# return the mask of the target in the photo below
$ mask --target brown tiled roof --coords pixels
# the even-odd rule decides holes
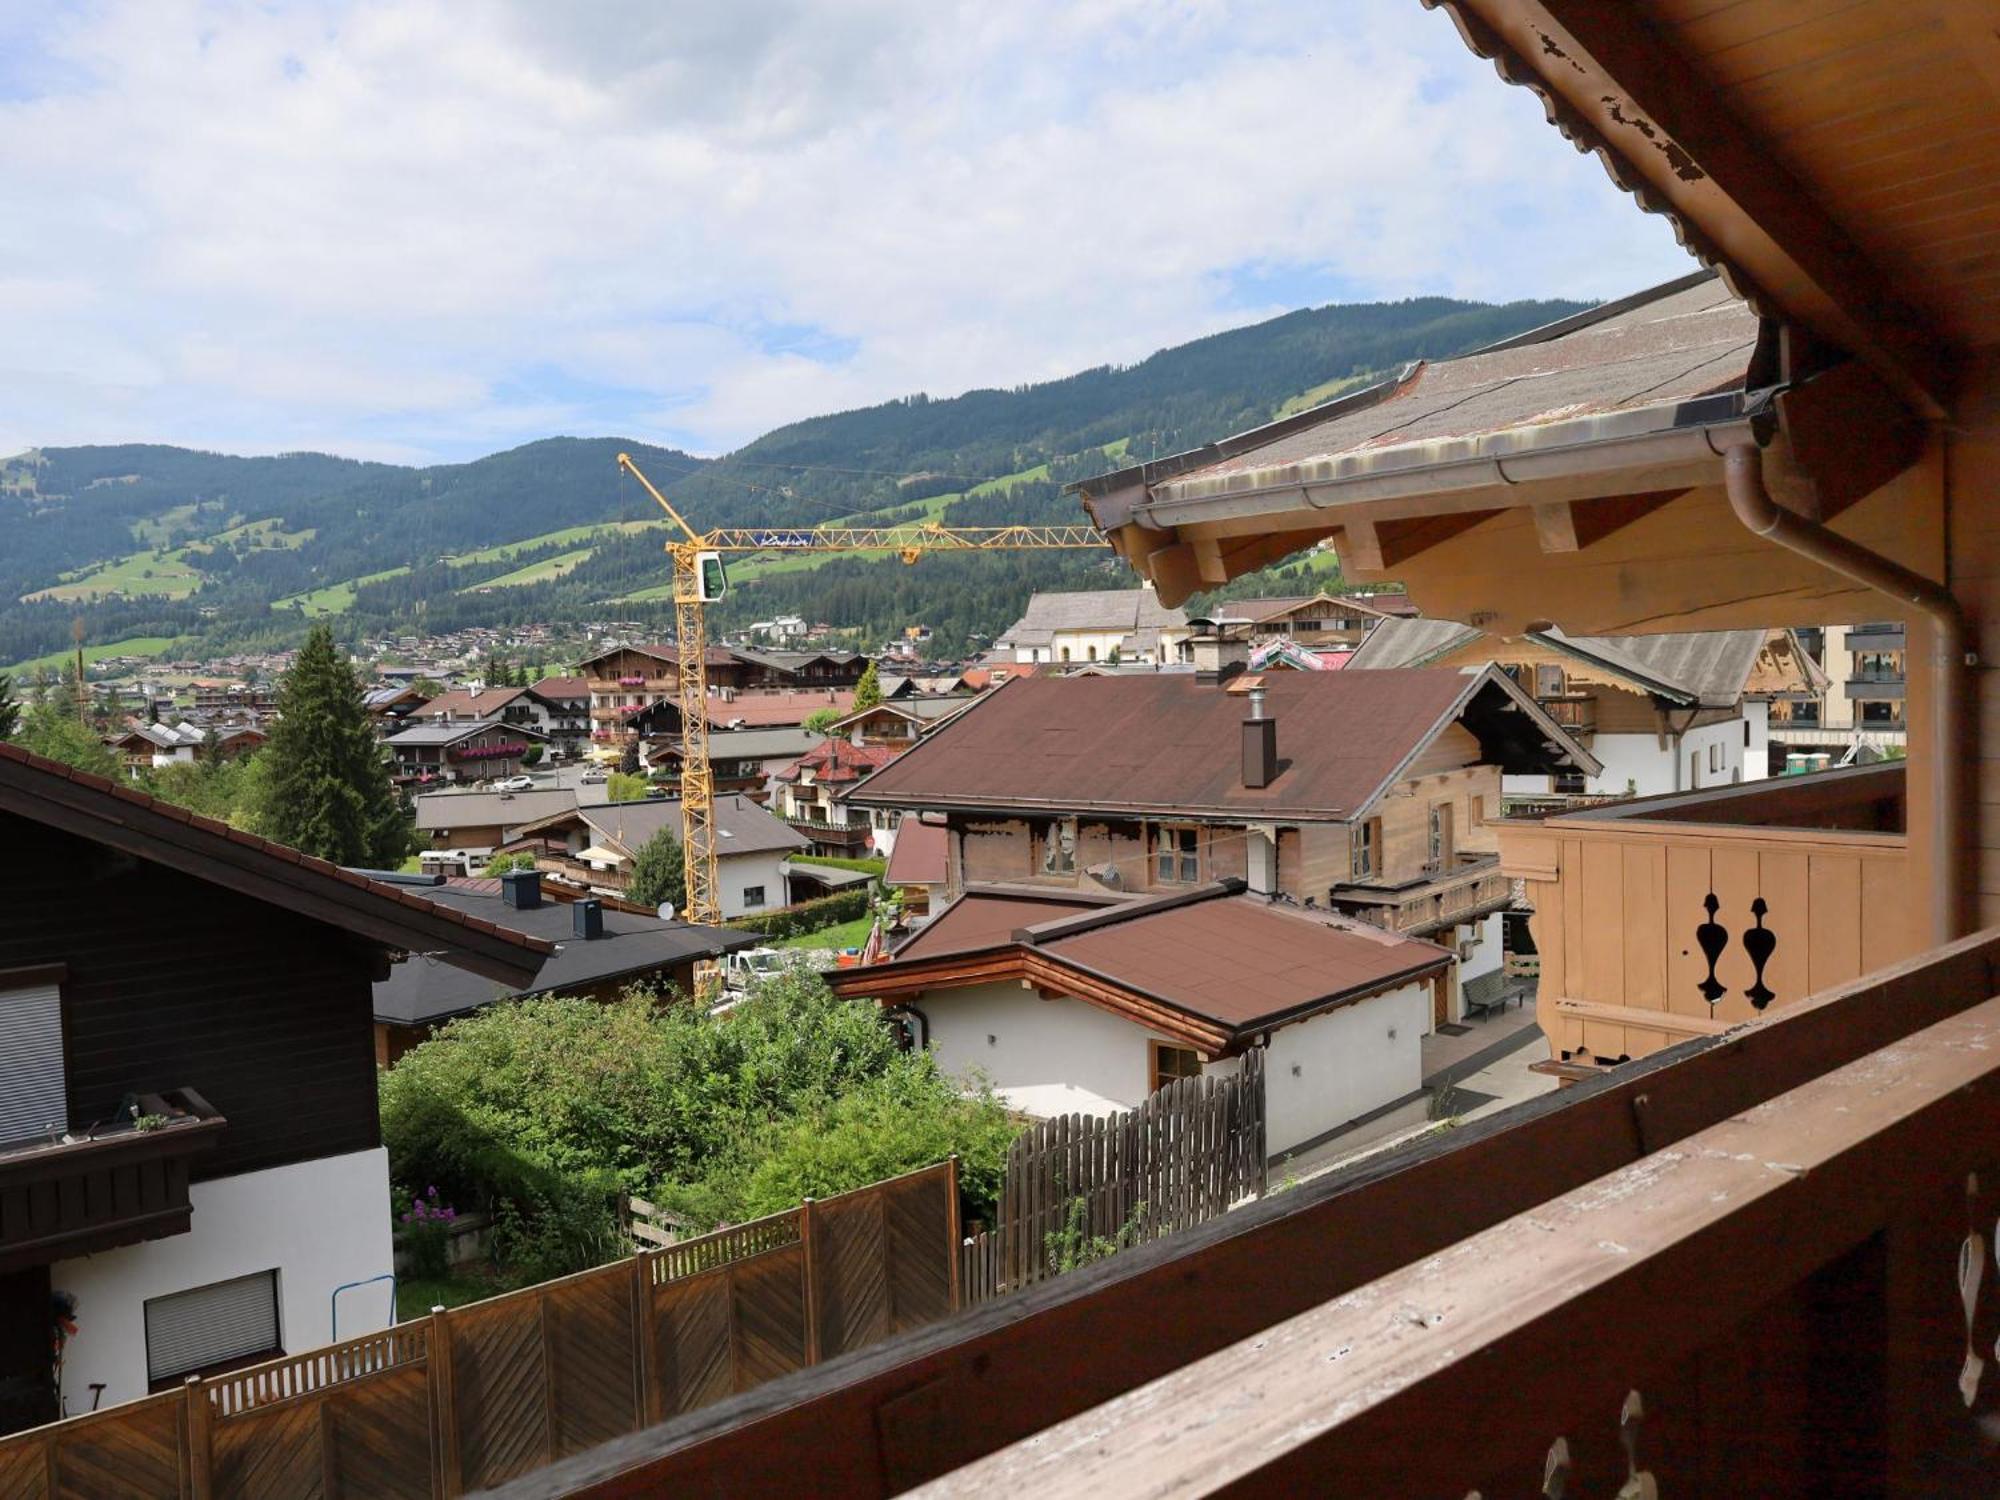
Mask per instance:
[[[453,689],[430,700],[412,714],[412,718],[425,720],[440,719],[455,715],[496,716],[503,708],[530,690],[520,687],[490,687],[482,689]]]
[[[435,903],[407,889],[379,882],[136,790],[32,754],[12,744],[0,743],[0,809],[218,884],[390,946],[440,953],[446,960],[508,983],[522,983],[556,946]]]
[[[797,781],[802,770],[812,770],[816,784],[839,785],[857,781],[870,772],[885,766],[903,753],[903,746],[857,746],[848,741],[835,738],[825,740],[776,775],[778,780],[788,782]]]
[[[972,984],[1023,980],[1123,1014],[1211,1051],[1232,1050],[1263,1030],[1431,977],[1449,967],[1454,955],[1431,943],[1389,933],[1352,919],[1244,894],[1241,881],[1230,880],[1163,897],[1120,899],[1088,908],[1075,893],[972,888],[884,964],[836,973],[829,980],[841,994],[888,999]],[[1039,910],[1050,912],[1029,926],[1012,925]]]
[[[740,720],[745,727],[770,727],[799,724],[819,710],[830,708],[843,715],[853,710],[854,688],[808,689],[744,693],[727,700],[712,695],[708,706],[711,725],[720,728]]]
[[[884,883],[891,887],[923,885],[942,885],[948,876],[948,829],[943,823],[926,822],[919,814],[911,813],[901,817],[884,875]]]
[[[533,690],[545,698],[554,699],[572,699],[588,697],[588,680],[579,675],[545,677],[533,684]]]
[[[1498,673],[1346,672],[1277,672],[1265,675],[1268,714],[1276,720],[1280,774],[1262,790],[1242,785],[1241,725],[1248,713],[1246,698],[1188,673],[1033,678],[1007,683],[931,734],[845,796],[856,805],[941,809],[1088,811],[1140,817],[1179,814],[1345,820],[1367,806],[1407,760],[1446,724],[1478,707],[1482,738],[1495,737],[1491,759],[1520,774],[1556,769],[1557,759],[1541,749],[1544,725],[1526,733],[1534,706]],[[1523,713],[1495,714],[1501,698],[1512,699]],[[1557,737],[1570,753],[1590,758]],[[1517,735],[1503,725],[1518,719]]]

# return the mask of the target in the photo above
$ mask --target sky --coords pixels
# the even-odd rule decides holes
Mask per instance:
[[[150,440],[247,453],[314,449],[408,463],[459,460],[553,434],[622,435],[702,453],[723,453],[786,421],[906,395],[1028,383],[1147,353],[1300,306],[1441,294],[1483,299],[1616,296],[1690,270],[1665,221],[1645,215],[1545,122],[1539,102],[1467,52],[1447,17],[1402,0],[288,0],[0,0],[0,449]]]

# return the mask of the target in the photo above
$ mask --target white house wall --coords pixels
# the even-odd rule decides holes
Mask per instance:
[[[64,1353],[63,1390],[69,1415],[89,1411],[92,1382],[104,1382],[104,1406],[147,1395],[144,1303],[150,1299],[274,1269],[278,1270],[280,1342],[289,1355],[324,1345],[333,1340],[331,1300],[336,1287],[389,1273],[393,1262],[391,1209],[386,1149],[376,1149],[192,1184],[189,1232],[51,1265],[51,1289],[74,1294],[79,1331]],[[394,1321],[390,1282],[383,1282],[340,1293],[338,1333],[342,1339],[382,1329]]]
[[[741,855],[722,855],[718,857],[717,875],[721,890],[721,909],[724,919],[753,915],[787,905],[788,893],[784,864],[786,850],[777,850]],[[748,906],[744,900],[745,889],[762,885],[765,901],[758,907]]]
[[[1416,1092],[1422,1085],[1421,1037],[1429,1025],[1431,1000],[1428,986],[1419,982],[1273,1031],[1266,1058],[1266,1151],[1274,1158],[1310,1142],[1363,1115]]]

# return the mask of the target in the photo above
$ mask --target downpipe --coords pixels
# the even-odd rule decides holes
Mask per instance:
[[[1966,798],[1962,733],[1975,657],[1969,647],[1970,632],[1960,603],[1946,588],[1773,501],[1764,482],[1761,450],[1753,444],[1732,445],[1724,454],[1725,490],[1736,517],[1750,532],[1920,613],[1931,623],[1934,681],[1930,713],[1934,782],[1929,833],[1938,868],[1928,924],[1932,946],[1946,944],[1966,932],[1967,844],[1963,820]]]

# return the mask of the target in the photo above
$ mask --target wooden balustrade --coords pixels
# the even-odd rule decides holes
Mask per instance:
[[[0,1497],[45,1500],[74,1495],[232,1500],[295,1494],[440,1500],[507,1482],[555,1461],[821,1361],[941,1319],[959,1306],[957,1162],[952,1160],[750,1223],[321,1348],[208,1379],[192,1378],[180,1389],[0,1439]]]

